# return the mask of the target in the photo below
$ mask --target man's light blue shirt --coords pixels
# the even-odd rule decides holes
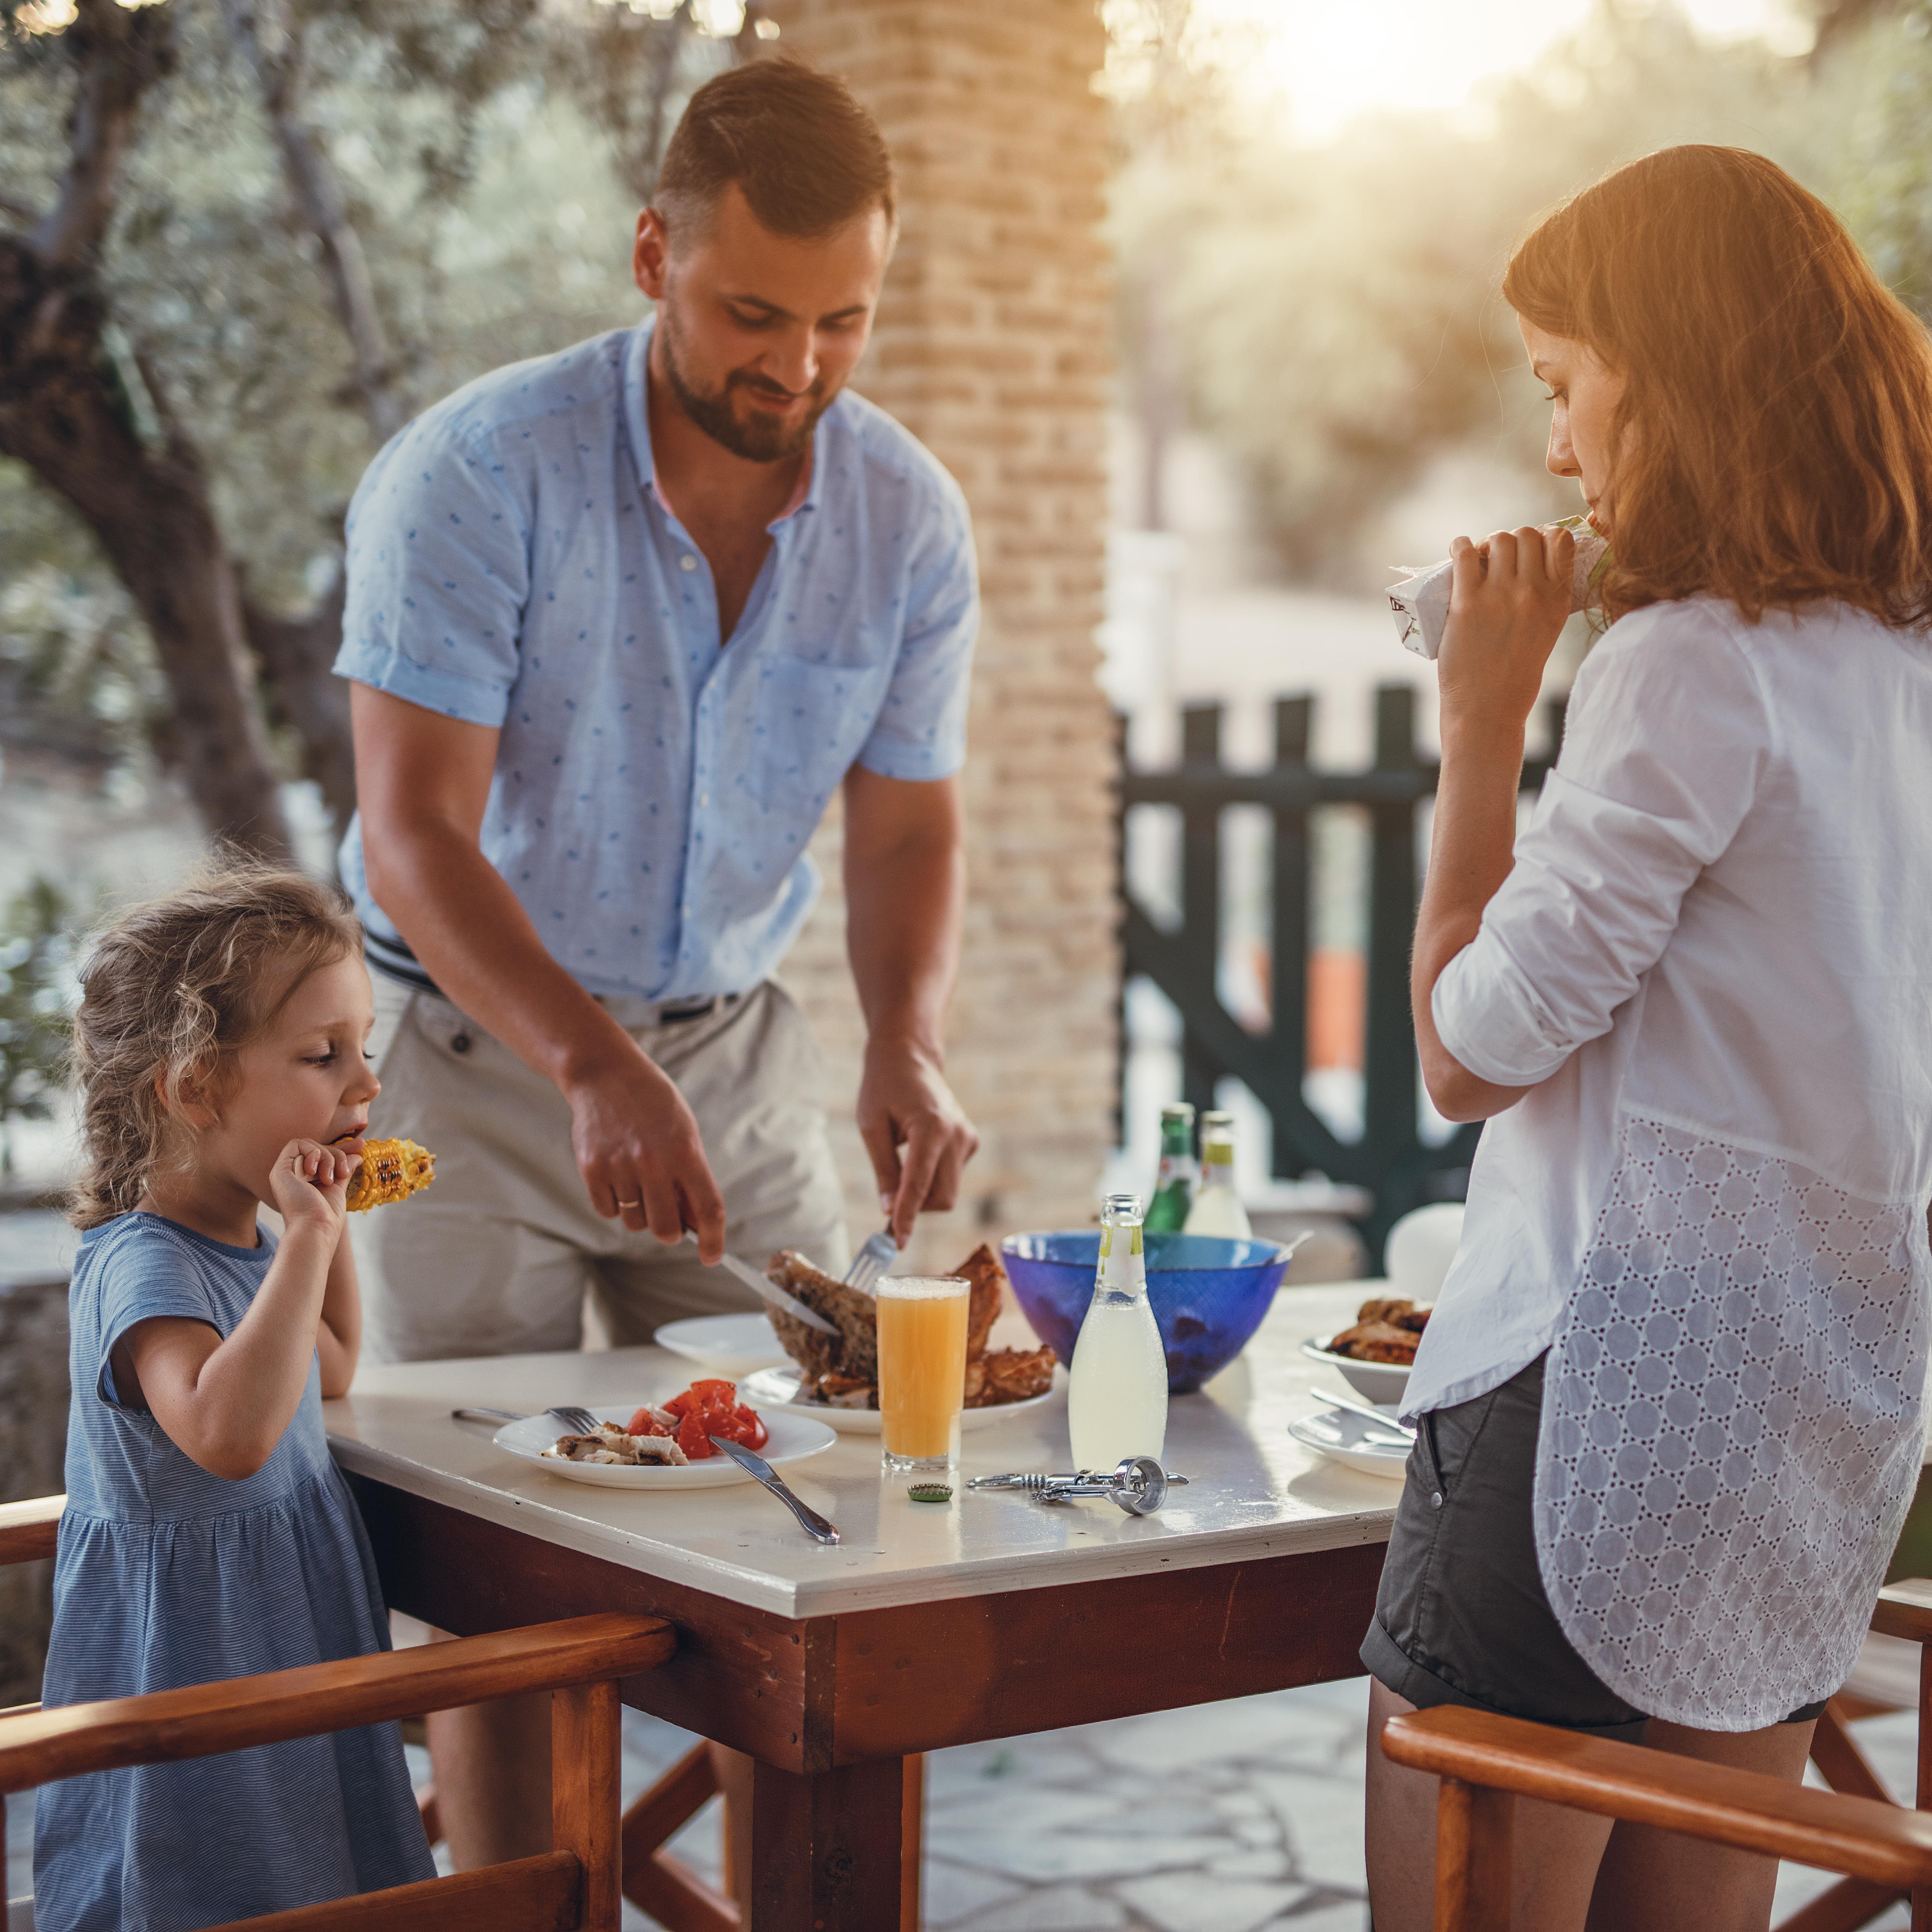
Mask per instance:
[[[559,962],[592,993],[670,1000],[748,990],[773,972],[816,898],[819,878],[805,848],[833,793],[854,762],[892,779],[935,781],[960,769],[978,599],[969,520],[958,485],[908,432],[862,398],[843,392],[819,421],[806,496],[769,529],[774,542],[733,637],[722,649],[710,567],[656,488],[645,406],[650,322],[486,375],[427,411],[384,446],[357,488],[347,524],[347,598],[338,674],[418,705],[502,732],[480,842]],[[394,948],[401,935],[368,890],[359,814],[342,847],[343,878],[378,947]]]

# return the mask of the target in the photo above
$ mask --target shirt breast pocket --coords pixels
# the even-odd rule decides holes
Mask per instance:
[[[762,665],[754,696],[748,781],[753,794],[770,807],[815,811],[821,808],[872,734],[890,676],[890,662],[853,664],[816,662],[788,653],[776,653]]]

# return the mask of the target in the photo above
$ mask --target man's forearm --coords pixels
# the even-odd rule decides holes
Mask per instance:
[[[630,1047],[629,1038],[597,1002],[551,957],[514,893],[470,836],[428,819],[400,831],[392,826],[379,842],[372,834],[364,842],[370,892],[394,924],[430,979],[465,1013],[564,1091],[602,1060]]]
[[[912,841],[847,868],[848,956],[868,1031],[868,1046],[907,1048],[938,1064],[943,1064],[944,1022],[958,973],[964,898],[964,858],[956,839]]]

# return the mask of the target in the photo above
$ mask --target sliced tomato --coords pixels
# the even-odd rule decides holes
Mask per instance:
[[[701,1407],[722,1406],[730,1409],[736,1405],[736,1384],[730,1381],[718,1379],[699,1379],[692,1384],[689,1394],[693,1401]]]
[[[769,1432],[758,1412],[748,1406],[740,1404],[735,1409],[735,1420],[741,1432],[736,1438],[742,1445],[754,1450],[761,1448],[769,1442]]]
[[[665,1436],[671,1432],[657,1420],[650,1405],[641,1406],[634,1412],[626,1426],[626,1432],[634,1436]]]
[[[700,1414],[692,1412],[685,1414],[675,1436],[678,1448],[693,1462],[709,1459],[717,1454],[709,1438],[714,1431]]]
[[[668,1412],[680,1418],[688,1413],[694,1406],[690,1390],[686,1390],[672,1396],[662,1406]]]

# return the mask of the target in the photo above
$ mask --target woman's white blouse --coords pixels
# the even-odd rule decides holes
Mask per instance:
[[[1836,1691],[1848,1672],[1919,1471],[1931,1268],[1925,1218],[1932,1186],[1932,643],[1837,604],[1747,624],[1730,603],[1702,598],[1648,608],[1611,627],[1576,680],[1561,754],[1477,938],[1439,976],[1432,1008],[1444,1046],[1479,1078],[1533,1090],[1485,1127],[1472,1171],[1464,1239],[1419,1351],[1405,1407],[1412,1415],[1473,1399],[1550,1350],[1536,1486],[1538,1559],[1558,1621],[1599,1677],[1638,1708],[1705,1729],[1751,1729]]]

